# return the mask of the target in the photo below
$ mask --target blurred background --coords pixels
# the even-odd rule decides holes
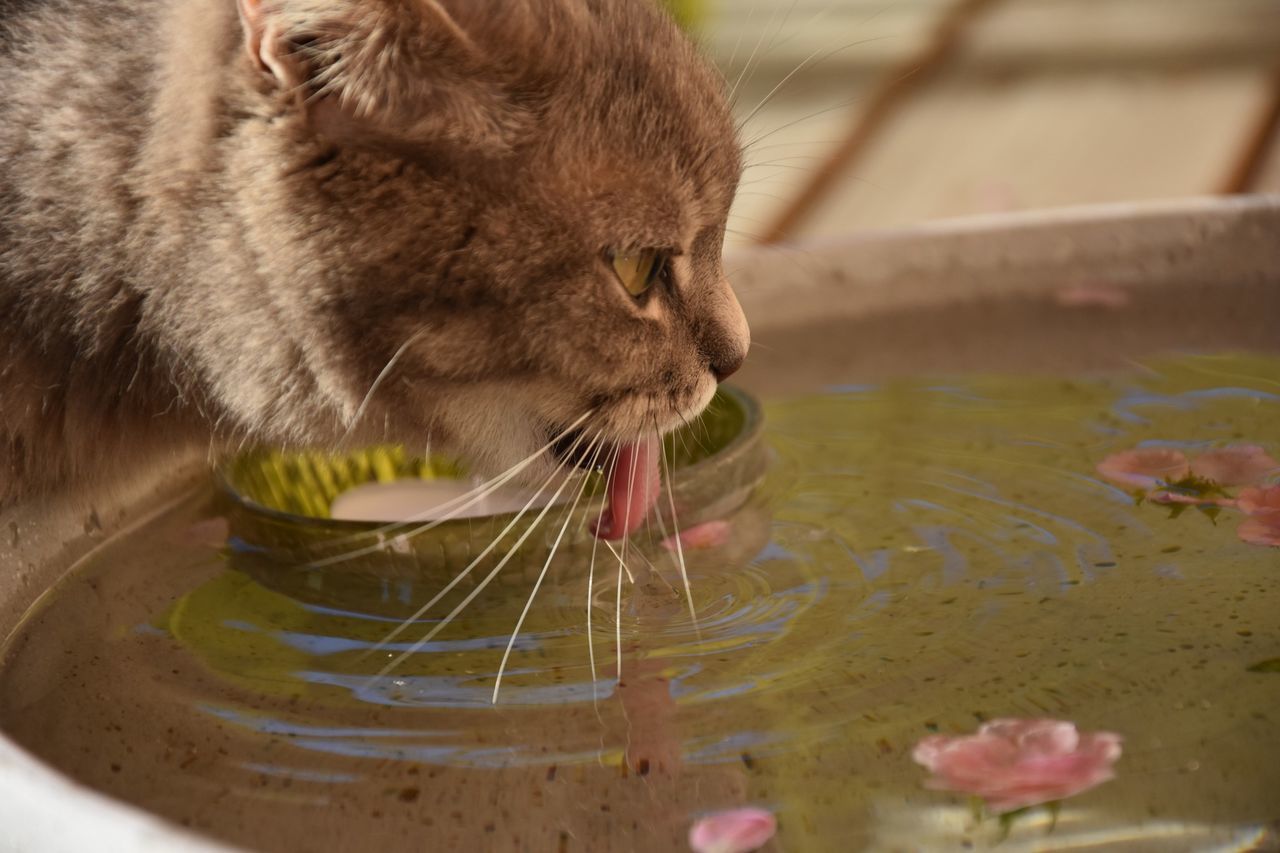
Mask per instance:
[[[731,223],[730,243],[740,244],[832,236],[869,228],[901,226],[944,217],[1114,201],[1135,201],[1221,193],[1280,191],[1280,0],[672,0],[732,84],[750,164]]]

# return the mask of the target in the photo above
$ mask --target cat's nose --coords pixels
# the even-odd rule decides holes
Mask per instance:
[[[723,382],[738,371],[745,360],[745,353],[718,358],[710,363],[710,369],[718,382]]]
[[[711,322],[704,333],[702,348],[707,357],[710,370],[718,382],[723,382],[738,371],[746,359],[750,344],[750,332],[745,315],[727,280],[722,279],[716,294],[717,298],[706,311]]]

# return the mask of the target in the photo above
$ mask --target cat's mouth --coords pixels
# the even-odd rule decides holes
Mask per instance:
[[[581,430],[573,430],[561,437],[552,448],[553,455],[562,463],[586,470],[597,470],[606,475],[606,508],[592,529],[597,537],[614,540],[625,538],[640,528],[656,503],[661,485],[660,466],[661,443],[656,433],[635,440],[592,447],[585,442]]]
[[[559,462],[586,471],[603,471],[605,462],[609,459],[616,445],[605,445],[597,450],[589,446],[584,440],[584,430],[575,429],[564,433],[553,445],[552,453]]]

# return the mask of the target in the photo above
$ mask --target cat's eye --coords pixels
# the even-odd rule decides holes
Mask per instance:
[[[654,248],[613,255],[610,260],[615,273],[623,287],[633,296],[638,297],[647,292],[662,273],[666,262],[664,255]]]

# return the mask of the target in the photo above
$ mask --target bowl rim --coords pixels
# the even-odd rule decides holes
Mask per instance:
[[[236,488],[230,479],[229,470],[237,455],[215,466],[214,481],[219,494],[238,508],[263,518],[301,528],[320,528],[333,533],[367,534],[380,532],[392,535],[412,526],[432,524],[434,529],[469,527],[480,524],[510,521],[521,513],[509,512],[486,515],[436,519],[421,518],[395,521],[372,521],[330,518],[293,513],[263,504]],[[734,385],[720,384],[711,405],[722,395],[732,400],[742,413],[742,423],[730,440],[707,456],[674,470],[672,487],[699,476],[710,467],[725,464],[760,438],[764,421],[762,405],[754,395]],[[583,503],[579,512],[588,511],[594,506],[603,504],[603,497],[598,495]]]

